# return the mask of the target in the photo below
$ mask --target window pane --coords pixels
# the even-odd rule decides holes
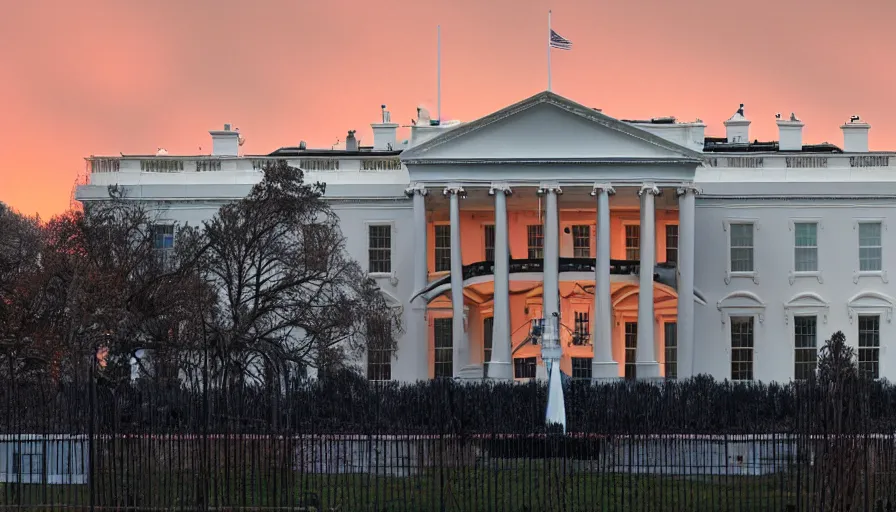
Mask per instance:
[[[452,318],[438,318],[433,320],[434,334],[434,347],[435,355],[434,372],[436,378],[449,378],[453,377],[453,357],[452,336],[453,327]]]
[[[666,378],[671,379],[677,378],[677,322],[666,322],[664,325],[664,343],[665,353],[664,374]]]
[[[879,377],[880,326],[880,316],[859,316],[858,329],[858,359],[859,371],[875,379]]]
[[[881,223],[859,223],[859,245],[860,271],[882,271],[882,252],[881,229]]]
[[[572,363],[572,378],[577,379],[592,379],[592,358],[578,358],[574,357],[571,359]]]
[[[817,223],[795,223],[794,227],[795,237],[795,271],[800,272],[812,272],[817,271],[818,267],[817,248]]]
[[[731,272],[751,272],[754,270],[753,263],[753,224],[730,224],[731,268]]]
[[[577,258],[587,258],[591,256],[591,231],[589,225],[572,225],[573,244],[574,252],[573,256]]]
[[[626,254],[626,260],[640,260],[640,225],[625,225],[625,232]]]
[[[677,263],[678,251],[678,246],[679,226],[670,224],[666,226],[666,257],[665,261],[671,263]]]
[[[637,336],[637,322],[625,322],[625,379],[636,379],[636,358]]]
[[[535,225],[527,225],[528,245],[528,259],[543,259],[543,225],[539,224]]]
[[[484,239],[485,257],[485,261],[493,262],[495,258],[495,225],[484,225]]]
[[[754,332],[753,325],[754,319],[751,315],[750,317],[730,317],[731,339],[731,376],[732,380],[753,380],[753,360]]]
[[[796,316],[794,320],[795,373],[795,378],[801,380],[809,378],[815,372],[817,365],[817,317],[813,316]]]
[[[392,271],[391,266],[391,226],[387,225],[371,225],[369,228],[369,238],[368,242],[369,250],[369,267],[368,271],[372,273],[388,273]]]
[[[493,337],[494,317],[488,317],[483,320],[483,374],[486,378],[488,375],[488,365],[491,359],[493,343]]]
[[[590,343],[590,317],[589,312],[582,312],[576,311],[574,314],[573,341],[573,345],[586,345]]]
[[[529,357],[527,358],[514,358],[514,374],[515,378],[536,378],[536,357]]]
[[[450,270],[451,257],[450,254],[450,225],[436,225],[435,227],[435,271],[437,272]]]

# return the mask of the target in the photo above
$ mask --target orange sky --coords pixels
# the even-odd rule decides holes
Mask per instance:
[[[722,123],[744,101],[754,138],[776,138],[773,113],[795,111],[806,124],[803,141],[843,143],[838,126],[856,112],[872,124],[871,149],[896,149],[896,75],[890,62],[896,48],[892,31],[896,3],[891,0],[852,2],[825,0],[754,0],[748,3],[711,0],[448,0],[378,0],[373,2],[292,0],[158,0],[151,2],[111,0],[5,1],[0,20],[0,51],[4,67],[0,83],[0,199],[25,212],[49,216],[68,208],[71,190],[88,154],[152,153],[159,145],[176,154],[210,150],[208,131],[231,121],[247,137],[246,153],[264,153],[305,140],[312,146],[328,146],[355,128],[364,143],[372,143],[369,123],[377,119],[380,103],[387,103],[395,121],[408,123],[418,103],[430,104],[435,115],[436,24],[442,24],[442,117],[472,120],[546,88],[546,10],[553,9],[554,29],[574,43],[573,52],[553,51],[553,90],[618,118],[674,115],[682,119],[703,118],[709,134],[724,134]]]

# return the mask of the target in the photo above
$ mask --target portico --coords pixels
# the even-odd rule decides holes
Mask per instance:
[[[445,330],[450,330],[451,377],[509,379],[520,376],[519,367],[537,342],[539,319],[556,317],[570,331],[560,339],[568,369],[598,379],[635,375],[639,378],[659,378],[669,366],[657,343],[658,331],[667,343],[671,337],[663,322],[674,318],[675,356],[678,375],[690,375],[692,367],[694,282],[694,171],[703,162],[700,154],[547,91],[478,120],[450,130],[401,154],[412,184],[415,250],[413,311],[420,316],[416,330],[434,343],[426,362],[434,376],[445,376],[448,338]],[[637,297],[636,316],[632,322],[631,299]],[[590,358],[590,372],[582,371],[584,357]],[[675,231],[674,254],[667,234]],[[437,323],[443,331],[432,331]]]

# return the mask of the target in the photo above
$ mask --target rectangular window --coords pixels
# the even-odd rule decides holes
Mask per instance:
[[[587,345],[590,341],[590,323],[589,312],[583,312],[575,311],[574,316],[573,343],[575,345]]]
[[[625,225],[625,236],[626,260],[640,260],[640,225]]]
[[[495,225],[484,225],[484,239],[485,261],[494,262],[495,260]]]
[[[859,223],[859,247],[860,271],[871,272],[882,270],[882,251],[881,228],[882,226],[880,222],[872,223]]]
[[[525,358],[514,358],[514,377],[520,379],[529,378],[534,379],[536,376],[536,357],[529,357]]]
[[[590,380],[592,377],[592,358],[582,358],[575,357],[571,358],[572,364],[572,379],[586,379]]]
[[[875,379],[879,378],[880,327],[880,316],[868,316],[860,315],[858,319],[858,365],[860,373],[866,374],[870,377]]]
[[[754,317],[750,316],[746,317],[730,317],[731,339],[731,380],[753,380],[753,374],[754,330]]]
[[[666,246],[666,250],[665,261],[669,263],[677,263],[678,253],[679,226],[675,224],[667,224],[665,232]]]
[[[453,378],[453,322],[452,318],[437,318],[433,320],[434,334],[434,376],[437,378]]]
[[[494,317],[488,317],[483,320],[483,373],[484,377],[488,377],[488,366],[491,359],[493,343],[493,337]]]
[[[572,225],[573,247],[573,257],[578,258],[590,258],[591,254],[591,233],[589,225]]]
[[[392,352],[387,347],[391,337],[391,325],[389,320],[374,320],[372,319],[367,321],[368,355],[368,379],[374,381],[386,381],[391,380],[391,366]]]
[[[450,271],[451,261],[451,246],[450,225],[434,225],[435,237],[434,251],[435,263],[435,272]]]
[[[370,273],[389,273],[392,271],[391,250],[391,225],[369,225],[368,251],[369,249],[368,261]]]
[[[731,272],[754,272],[753,244],[753,224],[749,223],[732,223],[730,226],[730,260]]]
[[[24,448],[23,452],[14,451],[12,455],[12,474],[19,476],[37,476],[42,475],[42,457],[37,448],[32,449]],[[30,478],[28,482],[33,482]]]
[[[625,379],[636,379],[636,364],[637,330],[638,327],[637,322],[625,322]]]
[[[797,272],[814,272],[818,270],[817,226],[817,223],[794,223],[795,242],[794,269]]]
[[[815,372],[817,365],[817,317],[813,316],[794,316],[794,323],[795,370],[795,379],[800,380],[808,379]]]
[[[327,238],[329,234],[329,228],[322,224],[308,224],[303,227],[304,240],[303,244],[306,267],[310,270],[317,272],[326,272],[329,254],[329,244]]]
[[[174,245],[174,232],[175,226],[172,224],[158,224],[151,226],[151,230],[153,242],[153,249],[158,250],[166,250],[173,249]]]
[[[664,322],[664,374],[667,379],[677,379],[677,322]]]
[[[543,234],[543,225],[539,224],[527,226],[528,252],[528,259],[543,259],[543,249],[544,245]]]

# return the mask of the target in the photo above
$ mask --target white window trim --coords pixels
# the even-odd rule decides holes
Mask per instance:
[[[741,379],[733,379],[731,374],[732,358],[732,337],[730,321],[726,322],[723,319],[723,324],[727,324],[725,328],[726,346],[726,352],[728,355],[727,365],[728,377],[732,382],[754,382],[760,380],[757,376],[757,357],[760,352],[758,348],[759,332],[759,325],[764,321],[764,312],[759,312],[751,308],[731,308],[722,315],[727,315],[726,319],[730,320],[730,317],[751,317],[754,319],[753,332],[753,346],[752,351],[753,373],[753,378],[749,380]]]
[[[863,291],[852,297],[847,303],[847,309],[850,322],[852,324],[857,316],[872,315],[879,315],[886,320],[887,323],[891,323],[894,307],[896,307],[896,299],[877,291]]]
[[[853,283],[857,285],[861,277],[879,277],[884,284],[888,283],[888,276],[885,267],[885,261],[884,256],[885,252],[884,233],[887,229],[886,219],[882,217],[879,218],[858,218],[854,220],[853,228],[856,234],[856,250],[855,255],[856,266],[853,275]],[[881,271],[860,271],[860,254],[859,225],[867,223],[881,223]]]
[[[798,294],[791,298],[788,302],[784,303],[785,325],[790,324],[792,317],[799,316],[820,316],[822,319],[822,323],[827,324],[828,316],[831,305],[815,292],[804,292]]]
[[[861,306],[858,308],[850,308],[850,324],[854,323],[852,318],[860,316],[876,316],[880,319],[886,319],[886,323],[891,323],[892,307],[877,308],[872,306]],[[878,377],[873,380],[879,381],[884,378],[886,345],[883,341],[883,320],[879,322],[879,329],[878,362]],[[860,348],[858,336],[859,330],[857,324],[854,333],[856,337],[855,345],[856,363],[858,366],[858,355]],[[859,295],[869,296],[873,294],[877,292],[867,292]]]
[[[792,262],[789,274],[789,282],[792,286],[797,278],[816,278],[819,284],[823,284],[823,276],[821,264],[820,237],[821,232],[824,228],[821,218],[791,218],[789,222],[789,229],[793,235],[791,236],[792,246]],[[796,271],[796,252],[795,227],[796,223],[811,223],[816,224],[816,247],[817,269],[814,271]]]
[[[722,324],[726,324],[728,319],[732,316],[756,316],[759,324],[763,324],[765,315],[766,305],[754,292],[743,291],[735,291],[730,293],[717,302],[717,308],[721,315],[721,320]]]
[[[760,230],[760,225],[757,218],[728,218],[723,221],[723,230],[726,234],[725,238],[727,251],[725,256],[726,262],[726,268],[724,281],[727,286],[735,278],[750,278],[755,284],[759,284],[759,280],[758,261],[756,247],[757,240],[756,233]],[[731,224],[751,224],[753,227],[753,271],[743,271],[733,272],[731,269],[731,243],[730,228]]]
[[[391,286],[396,286],[398,283],[397,272],[395,266],[396,240],[397,230],[395,220],[369,220],[364,223],[365,228],[366,248],[364,258],[364,268],[369,270],[370,266],[370,227],[375,226],[390,226],[390,272],[368,272],[368,275],[373,278],[389,278]]]

